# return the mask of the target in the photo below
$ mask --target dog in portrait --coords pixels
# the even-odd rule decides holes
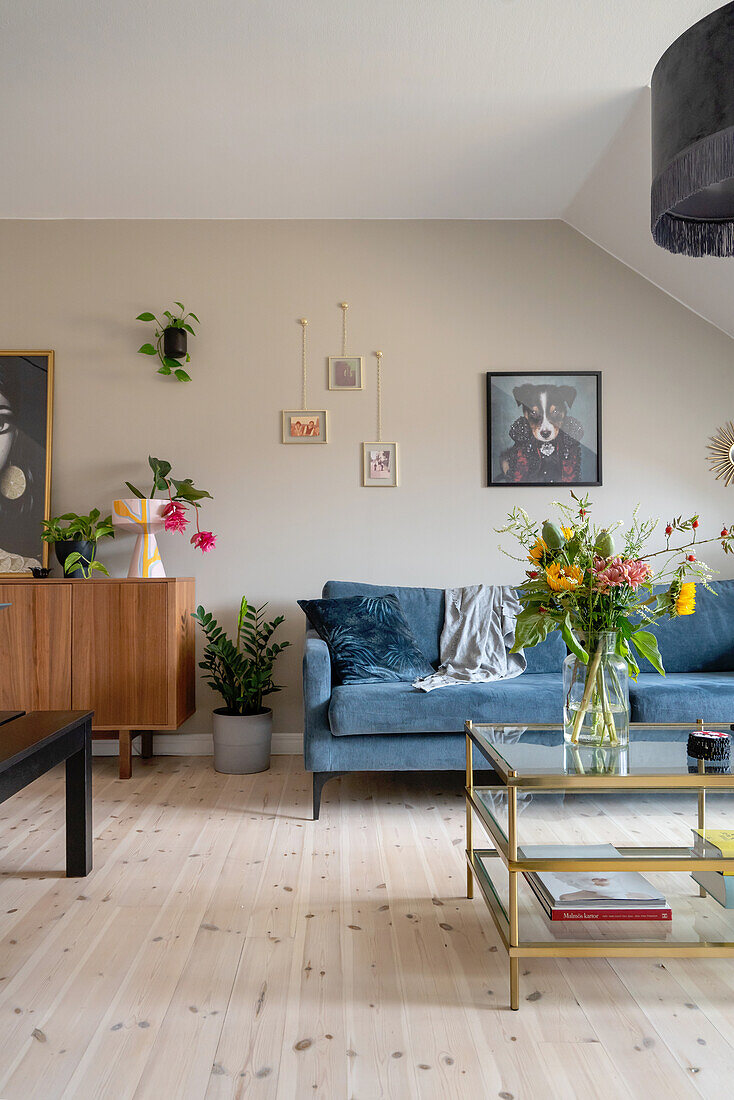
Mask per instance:
[[[501,454],[500,463],[504,481],[515,483],[574,483],[581,481],[582,452],[581,439],[584,433],[582,424],[568,412],[578,395],[574,386],[525,383],[513,388],[513,396],[522,413],[508,429],[513,445]]]

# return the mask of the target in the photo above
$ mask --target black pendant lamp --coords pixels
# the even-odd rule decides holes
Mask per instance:
[[[651,226],[656,243],[669,251],[690,256],[711,256],[726,257],[734,255],[734,3],[728,3],[692,26],[669,47],[656,66],[652,78],[652,157]]]

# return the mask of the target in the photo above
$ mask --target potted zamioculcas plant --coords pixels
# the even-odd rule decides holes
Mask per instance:
[[[263,698],[281,689],[273,682],[273,666],[278,655],[291,644],[287,641],[269,644],[274,633],[284,620],[282,614],[270,622],[264,619],[265,604],[255,609],[243,596],[239,609],[235,640],[231,640],[211,614],[200,605],[193,614],[207,638],[202,660],[199,664],[208,685],[221,695],[225,705],[215,709],[213,716],[214,766],[218,772],[233,774],[250,774],[269,768],[272,731],[272,710],[263,705]]]
[[[114,537],[111,515],[101,519],[99,509],[93,509],[88,515],[81,515],[71,512],[43,521],[41,537],[43,541],[53,543],[56,557],[67,577],[88,579],[94,571],[109,576],[108,571],[102,563],[96,560],[97,543],[104,538]]]

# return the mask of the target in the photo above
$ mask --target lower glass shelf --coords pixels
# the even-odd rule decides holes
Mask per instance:
[[[518,901],[519,955],[529,954],[522,948],[530,946],[539,950],[529,952],[561,955],[570,948],[572,954],[594,953],[599,955],[677,953],[734,956],[734,910],[725,909],[711,897],[700,897],[698,885],[687,872],[645,872],[645,877],[664,894],[673,916],[670,921],[619,920],[551,921],[523,874],[518,874]],[[505,865],[493,849],[475,849],[470,864],[505,944],[509,947],[509,876]],[[609,949],[618,945],[619,951]]]

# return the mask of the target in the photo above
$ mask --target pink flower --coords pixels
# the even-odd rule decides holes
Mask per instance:
[[[213,533],[206,531],[197,531],[191,538],[192,545],[206,553],[215,548],[216,542],[216,537]]]
[[[641,584],[649,578],[651,574],[651,569],[648,563],[640,560],[628,559],[626,563],[629,579],[630,586],[634,588]]]
[[[174,501],[170,501],[161,512],[164,518],[164,526],[166,531],[179,532],[184,532],[188,525],[189,521],[186,516],[185,508],[180,502]]]
[[[625,559],[618,557],[607,559],[596,557],[594,561],[593,569],[597,589],[602,592],[607,592],[610,588],[626,586],[636,588],[650,576],[650,566],[645,562],[634,559]]]

